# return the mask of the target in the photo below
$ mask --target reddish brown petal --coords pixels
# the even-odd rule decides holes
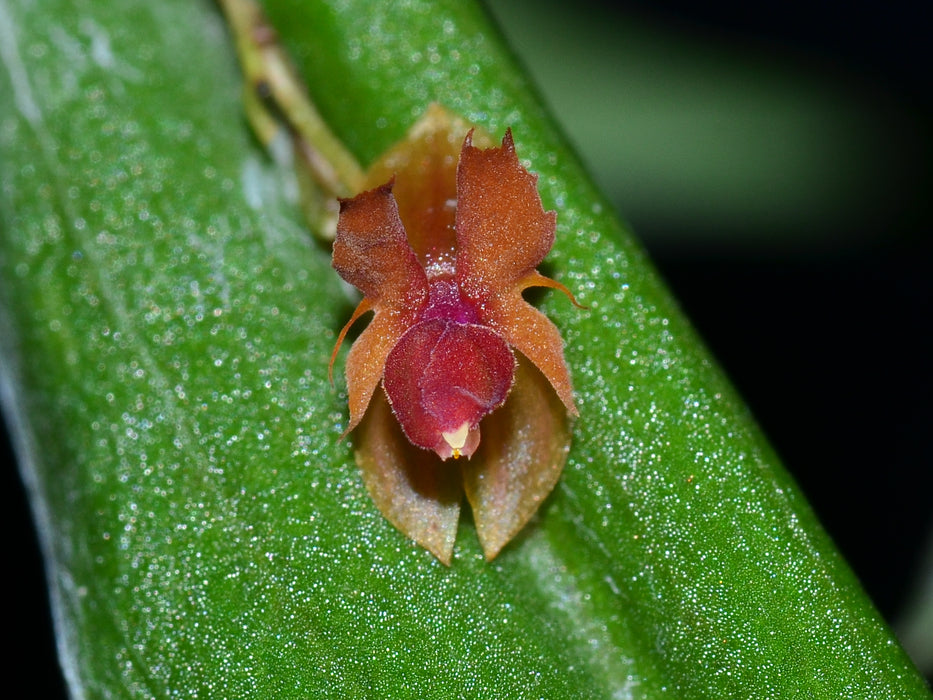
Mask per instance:
[[[352,345],[347,357],[346,368],[348,399],[350,420],[346,432],[353,430],[363,417],[372,396],[383,376],[387,357],[407,327],[402,327],[397,318],[389,314],[377,314]]]
[[[506,131],[501,147],[483,150],[472,146],[469,134],[465,141],[458,171],[457,235],[458,239],[457,278],[464,296],[474,301],[481,312],[481,320],[501,334],[508,343],[523,353],[544,373],[570,412],[576,414],[569,374],[564,360],[562,343],[558,330],[547,318],[523,300],[521,291],[532,286],[547,286],[559,289],[573,297],[564,286],[539,274],[535,269],[553,245],[557,214],[544,211],[536,188],[537,178],[522,167],[515,152],[511,131]]]
[[[563,345],[559,330],[545,315],[523,300],[519,293],[511,296],[505,296],[488,303],[484,309],[484,321],[501,335],[507,343],[527,357],[544,374],[569,412],[574,415],[578,415],[574,402],[570,377],[563,354]]]
[[[383,515],[401,532],[428,550],[446,565],[450,564],[457,529],[462,492],[461,475],[457,463],[443,463],[434,453],[416,448],[405,438],[383,394],[379,392],[373,399],[364,419],[355,433],[356,459],[371,497]]]
[[[522,167],[516,156],[511,132],[507,131],[500,147],[482,150],[473,146],[469,134],[464,142],[457,174],[457,279],[465,295],[481,305],[488,298],[520,287],[523,280],[534,271],[553,245],[557,214],[544,211],[536,188],[537,178]]]
[[[341,200],[341,210],[333,253],[333,266],[343,279],[357,287],[365,296],[353,319],[370,308],[375,311],[375,317],[351,348],[346,365],[346,373],[350,407],[350,422],[348,430],[352,430],[362,417],[373,391],[381,378],[386,357],[397,341],[415,321],[428,300],[428,283],[424,272],[407,241],[393,196],[391,183],[363,193],[352,199]],[[341,333],[334,351],[335,356],[346,331],[346,326]]]
[[[473,511],[477,532],[487,558],[491,560],[525,525],[556,484],[565,463],[570,441],[569,419],[566,412],[546,379],[526,358],[519,356],[514,387],[505,405],[482,422],[483,441],[472,460],[463,464],[465,490]]]
[[[341,200],[337,234],[333,248],[333,267],[344,280],[357,287],[372,304],[376,311],[391,309],[404,312],[419,308],[427,300],[428,288],[426,276],[406,237],[392,190],[393,182],[362,193],[351,199]]]
[[[475,429],[480,420],[503,403],[512,384],[515,360],[513,354],[501,337],[491,330],[482,326],[436,319],[418,323],[405,334],[392,350],[386,362],[384,385],[394,412],[405,434],[413,444],[436,452],[442,459],[471,455],[480,439]]]

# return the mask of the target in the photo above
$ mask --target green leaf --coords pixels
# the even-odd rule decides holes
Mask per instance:
[[[642,252],[596,192],[480,10],[469,2],[270,2],[268,9],[329,123],[365,163],[398,138],[431,101],[438,101],[497,135],[511,125],[520,155],[539,176],[544,205],[558,210],[558,240],[548,269],[590,307],[582,312],[554,294],[541,303],[564,332],[581,414],[565,475],[537,520],[491,564],[485,562],[467,518],[450,569],[392,529],[371,504],[352,459],[351,441],[338,441],[347,416],[343,397],[326,383],[329,349],[353,305],[330,268],[329,256],[302,227],[292,179],[255,145],[242,116],[236,62],[218,10],[208,3],[0,2],[0,284],[3,400],[45,548],[65,674],[75,697],[738,697],[929,697],[929,693],[728,384],[675,306]]]

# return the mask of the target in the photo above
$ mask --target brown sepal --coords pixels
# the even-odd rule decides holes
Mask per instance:
[[[566,459],[570,442],[570,422],[566,412],[545,377],[525,357],[519,356],[514,387],[505,404],[482,423],[483,439],[472,461],[463,463],[465,492],[472,508],[478,536],[488,560],[492,559],[525,525],[557,483]]]
[[[384,393],[380,391],[374,397],[365,416],[353,436],[357,443],[356,458],[368,491],[378,509],[397,529],[428,550],[444,564],[449,566],[456,536],[463,490],[461,473],[457,461],[443,462],[432,452],[414,447],[404,435],[392,412]]]

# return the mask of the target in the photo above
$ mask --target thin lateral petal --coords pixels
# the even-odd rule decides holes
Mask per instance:
[[[357,442],[356,457],[368,492],[381,513],[401,532],[428,550],[445,565],[450,565],[457,530],[462,493],[461,474],[456,463],[443,463],[434,453],[414,447],[404,436],[383,394],[379,392],[373,399],[364,419],[354,435]]]
[[[465,295],[477,303],[483,303],[489,297],[520,290],[520,285],[544,258],[553,245],[556,225],[556,213],[544,211],[536,186],[537,178],[522,167],[516,155],[511,133],[507,131],[500,148],[480,149],[472,145],[471,135],[467,136],[462,149],[457,176],[457,279]]]
[[[557,281],[542,275],[536,271],[534,271],[521,281],[519,287],[522,290],[534,287],[545,287],[557,290],[566,295],[573,305],[580,309],[586,309],[589,308],[579,303],[571,291],[563,284]]]
[[[333,386],[333,366],[341,346],[348,332],[358,319],[372,310],[372,305],[370,301],[364,298],[358,305],[354,311],[350,319],[343,327],[339,333],[333,349],[328,368],[328,379]]]
[[[569,412],[574,416],[579,415],[574,402],[571,380],[563,353],[563,343],[558,329],[544,314],[533,307],[518,295],[502,297],[488,304],[483,311],[483,321],[500,334],[508,344],[525,356],[544,374]]]
[[[463,465],[465,490],[473,511],[477,532],[487,559],[491,560],[525,525],[554,487],[566,461],[571,435],[567,413],[546,379],[526,358],[519,356],[515,384],[505,404],[481,423],[483,439],[473,459]]]

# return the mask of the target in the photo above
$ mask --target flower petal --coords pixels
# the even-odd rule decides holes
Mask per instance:
[[[375,397],[353,437],[357,443],[356,458],[369,494],[380,511],[398,530],[428,550],[446,565],[450,563],[457,530],[462,493],[461,474],[457,464],[443,464],[434,453],[414,447],[403,434],[382,392]]]
[[[427,278],[407,240],[389,183],[341,202],[341,210],[333,252],[333,266],[343,279],[357,287],[364,295],[363,309],[372,308],[376,316],[353,346],[346,362],[347,387],[350,398],[350,420],[348,432],[358,424],[381,377],[386,357],[397,341],[414,322],[427,302],[429,294]],[[341,333],[334,351],[335,356],[347,327]],[[360,315],[354,314],[351,323]]]
[[[462,294],[481,308],[481,321],[496,330],[512,346],[524,354],[544,373],[570,412],[576,415],[569,373],[564,358],[561,337],[555,325],[522,298],[522,291],[531,286],[549,286],[565,292],[573,299],[566,287],[540,275],[535,269],[553,245],[557,214],[544,211],[536,188],[537,178],[522,167],[515,152],[511,132],[507,131],[499,148],[480,149],[473,146],[469,134],[464,144],[458,170],[457,236],[458,240],[457,277]]]
[[[474,302],[482,304],[490,297],[523,287],[522,281],[532,274],[554,244],[556,212],[544,212],[536,186],[537,178],[522,167],[516,155],[511,132],[507,131],[499,148],[481,149],[475,147],[469,134],[464,142],[457,173],[457,204],[456,221],[457,243],[457,277],[462,291]]]
[[[519,294],[504,296],[487,303],[483,311],[483,320],[503,337],[507,343],[525,356],[544,374],[569,412],[574,416],[579,415],[574,403],[571,380],[563,354],[563,345],[559,330],[544,314],[526,302]]]
[[[352,345],[347,357],[345,372],[346,372],[349,413],[349,422],[345,434],[353,430],[360,422],[375,391],[383,377],[386,360],[399,338],[405,331],[396,317],[389,314],[377,314]]]
[[[377,310],[388,309],[404,311],[421,306],[428,297],[428,284],[425,274],[407,239],[393,192],[393,181],[364,192],[350,199],[341,200],[337,235],[333,248],[333,266],[343,279],[358,288]]]
[[[488,560],[492,559],[525,525],[554,487],[566,462],[571,436],[568,415],[546,379],[528,359],[519,355],[514,386],[505,404],[482,423],[483,441],[472,460],[463,464],[465,490],[473,511],[478,535]]]

